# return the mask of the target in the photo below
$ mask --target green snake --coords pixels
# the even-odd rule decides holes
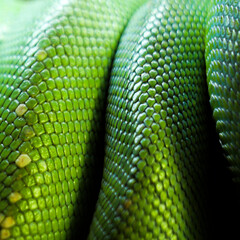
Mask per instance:
[[[1,11],[0,24],[0,239],[16,240],[85,239],[173,239],[209,239],[209,208],[208,169],[213,153],[213,139],[211,134],[215,131],[210,123],[213,116],[221,145],[231,167],[233,180],[238,182],[240,175],[239,161],[240,157],[240,114],[240,50],[240,4],[238,0],[66,0],[48,0],[29,1],[16,0],[3,3],[6,8],[10,5],[8,21]]]

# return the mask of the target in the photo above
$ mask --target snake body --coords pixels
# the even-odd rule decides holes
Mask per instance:
[[[87,0],[43,0],[25,2],[18,21],[13,23],[0,39],[0,239],[18,240],[29,239],[200,239],[209,238],[207,167],[211,159],[210,120],[209,97],[220,140],[237,182],[239,178],[239,106],[240,102],[239,89],[240,76],[239,72],[240,58],[239,48],[240,32],[239,17],[240,3],[234,0],[148,0]]]
[[[123,35],[116,54],[112,71],[108,96],[105,164],[101,189],[93,221],[89,239],[197,239],[204,236],[204,185],[204,179],[207,154],[207,114],[208,100],[205,80],[204,61],[204,32],[206,16],[203,15],[206,2],[175,1],[167,1],[157,1],[147,9],[147,6],[143,6],[129,24]]]
[[[135,1],[76,1],[35,1],[26,3],[19,23],[14,23],[14,30],[5,36],[1,45],[0,70],[1,85],[0,108],[1,122],[0,126],[1,158],[0,170],[1,174],[0,179],[1,183],[0,192],[1,231],[0,239],[64,239],[70,236],[74,239],[86,237],[93,212],[101,179],[102,153],[104,149],[103,140],[101,136],[103,122],[104,106],[109,68],[119,39],[124,27],[137,5]]]
[[[240,127],[239,123],[240,115],[240,86],[239,82],[240,76],[240,51],[239,53],[240,45],[239,37],[240,35],[240,21],[239,17],[240,5],[239,1],[213,1],[209,8],[208,19],[208,24],[206,32],[206,61],[207,77],[210,101],[213,111],[213,115],[216,122],[217,131],[219,132],[219,137],[227,158],[229,160],[235,181],[239,182],[240,171],[239,167],[240,153],[240,133],[239,131]]]

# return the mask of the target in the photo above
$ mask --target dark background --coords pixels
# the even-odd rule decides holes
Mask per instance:
[[[209,206],[210,220],[209,218],[210,230],[209,239],[224,239],[229,240],[234,239],[240,239],[240,198],[240,184],[233,181],[233,175],[229,169],[230,165],[226,158],[224,157],[224,153],[220,145],[217,134],[213,130],[211,138],[212,138],[210,155],[210,159],[212,159],[209,164],[209,191]],[[212,121],[212,130],[215,126],[215,121]]]

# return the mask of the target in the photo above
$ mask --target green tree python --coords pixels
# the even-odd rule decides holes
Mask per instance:
[[[215,130],[210,123],[213,116],[221,145],[232,170],[234,182],[239,182],[240,136],[239,114],[240,94],[240,53],[239,49],[240,35],[239,0],[87,0],[39,0],[34,1],[12,0],[3,4],[8,11],[0,10],[0,108],[0,239],[10,240],[91,239],[209,239],[209,207],[208,166],[211,161],[213,146],[211,134]],[[212,113],[209,107],[209,100],[212,108]],[[8,20],[3,16],[10,16]]]

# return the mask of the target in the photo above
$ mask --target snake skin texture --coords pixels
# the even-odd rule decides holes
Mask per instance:
[[[209,11],[209,17],[206,35],[206,54],[207,76],[211,107],[212,105],[214,119],[216,120],[216,127],[219,134],[220,140],[226,155],[231,165],[231,169],[234,174],[234,180],[238,182],[240,181],[240,50],[240,2],[233,0],[214,0]]]
[[[64,240],[68,239],[93,240],[182,240],[239,239],[238,222],[234,222],[232,215],[240,216],[239,196],[235,198],[228,188],[232,172],[236,183],[240,181],[240,122],[240,71],[240,31],[239,0],[21,0],[0,0],[0,240]],[[229,165],[232,171],[223,175]]]
[[[18,240],[47,239],[86,238],[100,185],[100,168],[103,157],[103,141],[101,137],[101,128],[104,123],[104,105],[110,65],[120,37],[125,25],[132,14],[142,1],[108,1],[37,1],[32,3],[31,8],[24,11],[14,29],[4,37],[3,42],[0,46],[0,239]]]
[[[89,237],[89,239],[205,239],[203,187],[205,173],[204,166],[206,162],[207,124],[206,116],[208,103],[205,79],[204,42],[204,35],[206,11],[204,1],[157,1],[148,9],[146,5],[132,18],[123,35],[115,57],[110,83],[107,108],[106,151],[104,170],[101,190]]]

